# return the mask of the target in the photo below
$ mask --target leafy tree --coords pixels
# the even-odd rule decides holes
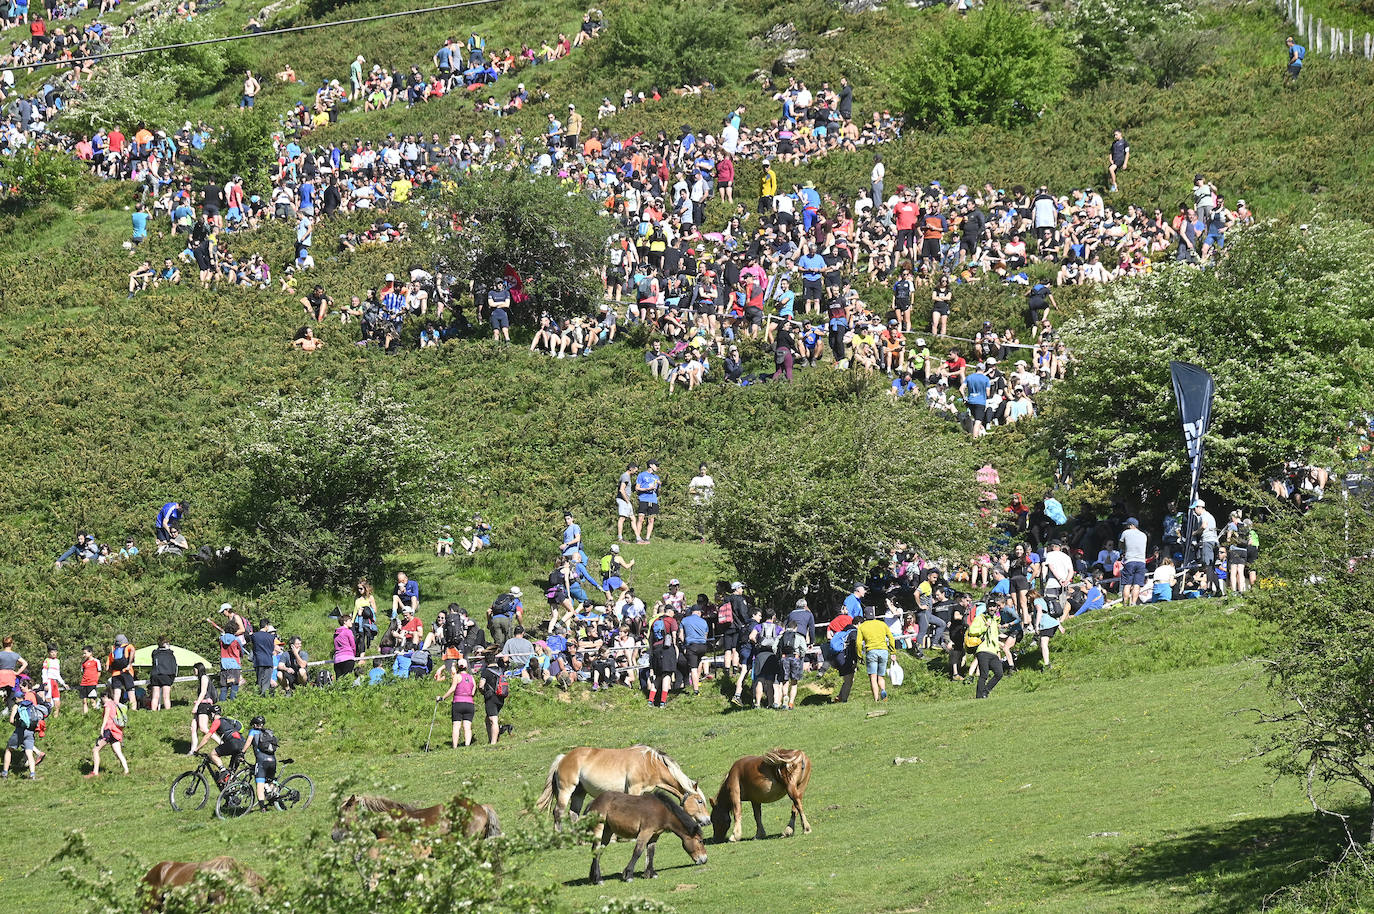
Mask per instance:
[[[835,590],[863,577],[883,546],[902,539],[926,557],[967,557],[981,541],[976,521],[973,453],[949,425],[918,406],[872,395],[862,407],[836,410],[827,421],[823,439],[809,425],[776,437],[767,447],[742,453],[719,478],[708,521],[712,537],[721,545],[743,581],[781,606],[788,597],[808,589],[827,601]]]
[[[737,13],[716,2],[690,3],[679,0],[669,0],[663,3],[644,5],[621,2],[607,7],[607,27],[603,36],[591,44],[587,56],[588,65],[597,70],[613,72],[618,79],[658,86],[665,91],[673,86],[692,85],[708,82],[718,85],[730,85],[749,69],[744,36],[738,24]]]
[[[520,272],[534,303],[514,310],[516,315],[535,307],[582,308],[601,292],[596,272],[609,232],[608,224],[593,202],[557,180],[514,173],[485,175],[464,180],[445,192],[446,201],[461,215],[462,231],[435,241],[437,258],[456,273],[490,280],[500,278],[507,263]]]
[[[173,104],[176,88],[174,80],[164,71],[153,71],[131,63],[135,58],[116,58],[103,63],[98,73],[85,84],[84,91],[62,117],[62,121],[87,131],[113,127],[130,128],[142,124],[155,124],[161,122]]]
[[[83,171],[69,156],[43,149],[21,147],[11,155],[0,157],[0,203],[11,206],[23,206],[49,202],[66,208],[71,205],[81,184]]]
[[[1082,473],[1098,482],[1144,496],[1160,487],[1177,490],[1186,484],[1188,469],[1169,376],[1169,360],[1189,361],[1210,370],[1216,381],[1212,426],[1206,440],[1205,487],[1225,488],[1237,496],[1290,458],[1330,466],[1350,439],[1350,422],[1374,404],[1367,380],[1374,361],[1374,232],[1360,225],[1320,219],[1307,227],[1269,223],[1229,237],[1226,256],[1208,270],[1167,266],[1140,281],[1101,287],[1095,307],[1063,328],[1076,361],[1071,378],[1051,391],[1044,414],[1054,438],[1075,450]]]
[[[948,13],[936,19],[890,76],[898,101],[909,116],[918,124],[941,128],[975,124],[989,124],[1008,127],[1033,121],[1063,97],[1069,77],[1069,55],[1057,33],[1041,25],[1031,13],[1014,8],[1002,0],[994,0],[983,9],[962,18]]]
[[[1266,658],[1271,688],[1279,702],[1278,710],[1259,714],[1267,730],[1261,751],[1278,772],[1300,778],[1315,810],[1342,818],[1352,845],[1374,843],[1374,616],[1369,613],[1369,598],[1374,578],[1374,495],[1366,489],[1345,500],[1328,497],[1307,518],[1284,511],[1266,531],[1265,580],[1248,598],[1247,608],[1270,626],[1273,634]],[[1353,823],[1342,810],[1348,807],[1351,785],[1367,798],[1369,820]]]
[[[392,399],[385,389],[366,388],[358,395],[327,387],[315,396],[265,401],[247,423],[239,451],[248,476],[246,492],[236,512],[246,553],[264,572],[315,586],[339,586],[376,566],[388,549],[432,525],[445,484],[444,459],[425,428],[404,403]]]

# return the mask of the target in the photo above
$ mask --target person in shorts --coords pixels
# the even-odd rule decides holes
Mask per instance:
[[[797,690],[804,671],[804,660],[809,644],[805,633],[798,631],[798,620],[789,616],[778,644],[778,655],[781,668],[782,690],[782,701],[780,707],[790,710],[794,709]]]
[[[101,662],[95,657],[93,647],[89,646],[83,647],[81,667],[81,675],[78,686],[78,690],[83,704],[83,714],[88,713],[91,708],[98,707],[100,700],[98,694],[99,677],[102,671]]]
[[[508,310],[511,296],[504,281],[497,281],[488,292],[489,319],[493,332],[493,341],[499,341],[504,337],[505,342],[510,343],[510,322]]]
[[[484,708],[488,734],[489,744],[493,745],[497,744],[500,731],[499,717],[505,703],[507,686],[504,681],[505,662],[497,647],[493,646],[488,651],[481,678],[481,690],[484,697]]]
[[[637,540],[640,538],[640,522],[634,511],[635,501],[633,490],[635,480],[639,473],[639,464],[630,461],[625,472],[620,475],[615,498],[617,513],[617,542],[625,542],[623,533],[626,520],[628,520]]]
[[[661,487],[661,482],[656,461],[650,459],[646,469],[636,476],[635,489],[638,501],[638,519],[640,523],[640,529],[636,530],[638,544],[646,544],[650,541],[654,530],[655,519],[659,512],[659,494]],[[642,539],[638,535],[642,533]]]
[[[100,734],[94,744],[92,752],[92,771],[84,777],[91,778],[99,776],[101,750],[106,747],[111,748],[120,762],[126,776],[129,772],[127,761],[122,750],[123,726],[121,722],[122,710],[120,704],[108,693],[102,700],[103,711]]]
[[[0,778],[8,778],[11,763],[12,753],[23,750],[27,765],[29,779],[36,779],[36,768],[43,760],[45,753],[37,751],[34,740],[37,734],[36,724],[32,724],[21,715],[21,708],[37,706],[38,697],[31,700],[15,703],[10,710],[9,719],[14,729],[6,745],[3,758],[3,768],[0,768]]]
[[[277,748],[275,736],[267,729],[264,717],[257,715],[250,722],[250,729],[244,738],[245,746],[252,746],[254,753],[254,783],[255,795],[260,807],[267,808],[265,792],[267,782],[276,780],[277,764],[276,754]]]
[[[475,679],[468,670],[467,661],[460,657],[457,661],[452,674],[450,687],[446,693],[437,697],[436,701],[441,702],[446,698],[451,698],[452,746],[455,750],[459,746],[460,734],[463,746],[470,746],[472,742],[472,725],[475,715],[475,697],[478,686]],[[495,709],[499,717],[500,708]]]
[[[891,655],[896,649],[896,644],[890,628],[885,621],[876,619],[873,607],[867,605],[864,609],[864,620],[858,627],[858,649],[868,672],[873,696],[875,702],[887,700],[885,680]]]

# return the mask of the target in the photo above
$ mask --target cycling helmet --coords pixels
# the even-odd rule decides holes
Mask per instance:
[[[212,716],[217,717],[221,716],[222,709],[220,705],[216,703],[211,706],[210,711]]]
[[[259,715],[252,718],[250,722],[250,726],[256,729],[264,727],[265,723],[265,717]]]

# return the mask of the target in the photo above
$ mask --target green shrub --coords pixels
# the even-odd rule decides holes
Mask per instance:
[[[1064,96],[1069,75],[1069,55],[1057,34],[1038,23],[1032,15],[996,0],[985,8],[966,17],[944,14],[921,36],[907,58],[895,67],[890,77],[901,106],[916,124],[944,128],[973,124],[989,124],[1006,127],[1033,121]]]
[[[223,183],[235,174],[243,177],[246,187],[267,195],[271,187],[269,167],[273,159],[272,137],[276,127],[276,120],[267,111],[254,109],[229,118],[213,134],[213,140],[201,151],[201,158],[210,174]]]
[[[22,147],[11,156],[0,157],[0,188],[5,206],[28,206],[46,202],[68,208],[73,202],[81,183],[83,171],[69,156],[42,149]]]
[[[729,86],[748,69],[744,36],[739,30],[736,16],[721,5],[713,3],[692,3],[672,0],[661,4],[642,5],[622,2],[605,7],[607,27],[604,35],[592,44],[586,56],[587,65],[604,73],[611,72],[636,84],[657,86],[665,92],[675,86],[709,83]]]
[[[390,397],[385,390],[366,388],[356,396],[329,387],[316,395],[267,401],[246,421],[241,450],[248,477],[246,492],[237,512],[247,554],[268,577],[282,577],[313,585],[342,586],[377,566],[386,551],[433,524],[445,484],[444,460],[425,427],[407,405]]]
[[[1177,0],[1074,0],[1057,19],[1069,36],[1078,56],[1075,85],[1086,87],[1120,76],[1144,75],[1160,88],[1165,88],[1182,76],[1191,74],[1204,63],[1213,43],[1206,34],[1193,29],[1198,17],[1193,10]]]

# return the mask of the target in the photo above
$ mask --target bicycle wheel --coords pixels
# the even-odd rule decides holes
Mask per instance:
[[[289,810],[296,808],[307,809],[313,797],[314,788],[313,781],[307,776],[303,774],[293,774],[282,781],[278,791],[276,803],[280,809]]]
[[[217,817],[223,819],[240,817],[253,809],[256,801],[253,787],[240,783],[231,783],[220,793],[216,803],[215,812]]]
[[[169,792],[169,802],[174,811],[197,811],[205,806],[211,794],[210,785],[199,770],[185,772],[175,778]]]

